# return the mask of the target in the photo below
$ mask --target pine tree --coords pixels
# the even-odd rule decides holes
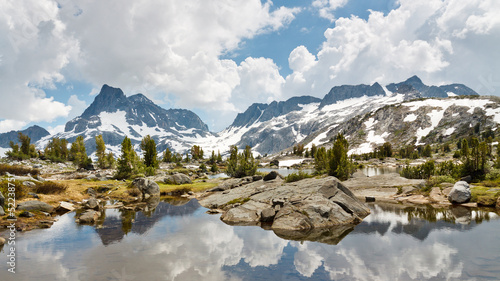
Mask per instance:
[[[349,144],[341,132],[336,137],[334,144],[332,149],[331,156],[329,163],[329,175],[334,176],[341,180],[347,180],[351,173],[352,167],[351,169],[351,164],[349,160],[347,155],[348,149]]]
[[[137,156],[134,151],[132,147],[131,140],[127,137],[125,137],[121,145],[121,155],[118,161],[117,174],[114,176],[118,179],[123,179],[131,177],[135,173],[137,169]]]
[[[144,163],[146,167],[151,167],[155,169],[159,167],[158,161],[157,159],[156,144],[154,140],[148,135],[142,139],[141,145],[141,149],[143,150]]]
[[[314,158],[316,154],[317,150],[317,148],[315,144],[312,144],[311,149],[311,154],[310,152],[311,157],[312,157]]]
[[[163,154],[163,158],[162,161],[168,163],[174,162],[173,159],[172,153],[169,148],[166,148],[166,149]]]
[[[319,174],[324,173],[328,170],[329,164],[328,162],[326,148],[324,147],[319,147],[315,152],[315,169]]]
[[[104,140],[103,139],[102,135],[99,135],[95,137],[96,147],[96,151],[97,161],[98,167],[103,169],[107,167],[106,159],[107,160],[105,149],[106,149]]]
[[[84,168],[91,164],[91,160],[86,153],[86,150],[83,136],[78,136],[75,141],[75,142],[72,143],[70,151],[70,159],[73,161],[74,165],[78,166],[80,168]]]
[[[223,162],[222,161],[222,157],[220,153],[220,150],[218,150],[217,161],[219,163]]]

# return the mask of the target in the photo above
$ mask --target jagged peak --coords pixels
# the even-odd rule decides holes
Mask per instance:
[[[152,101],[147,97],[141,93],[139,93],[128,97],[127,99],[132,102],[137,103],[147,103],[154,104],[154,102]]]
[[[423,84],[422,80],[416,75],[413,75],[413,76],[407,79],[404,83],[414,83]]]

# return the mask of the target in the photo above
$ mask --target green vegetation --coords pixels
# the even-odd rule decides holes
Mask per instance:
[[[102,169],[106,169],[111,168],[113,167],[115,163],[114,156],[112,152],[107,153],[105,152],[106,148],[102,135],[99,135],[95,137],[96,147],[96,155],[98,159],[97,162],[98,167]]]
[[[18,135],[18,141],[19,141],[21,145],[17,144],[12,141],[10,142],[10,146],[12,150],[7,152],[6,154],[9,158],[18,160],[22,160],[37,157],[38,155],[36,151],[35,145],[30,143],[30,141],[31,141],[29,137],[19,132]]]
[[[230,156],[228,162],[226,173],[231,177],[239,178],[247,176],[251,176],[255,174],[257,169],[257,163],[254,158],[252,154],[250,146],[246,146],[245,150],[242,153],[238,154],[238,148],[234,145],[230,147]]]
[[[83,136],[78,136],[75,141],[75,142],[72,143],[69,153],[69,159],[73,161],[74,165],[80,168],[85,168],[89,166],[92,162],[90,158],[87,155]]]
[[[153,138],[151,138],[149,134],[142,139],[141,144],[140,146],[143,151],[143,162],[145,166],[145,167],[144,171],[147,176],[152,176],[156,173],[156,169],[160,166],[159,165],[157,157],[156,144]]]
[[[299,173],[292,173],[285,177],[285,182],[289,183],[290,182],[295,182],[304,179],[308,178],[312,178],[313,176],[309,174],[302,171],[297,172]]]
[[[414,166],[410,166],[408,163],[400,172],[400,176],[410,179],[429,179],[435,172],[435,164],[434,160],[429,160],[423,164]]]
[[[343,134],[339,133],[336,137],[332,148],[328,150],[323,147],[318,148],[315,154],[315,168],[317,173],[320,174],[328,173],[329,175],[334,176],[341,180],[347,180],[354,170],[354,166],[352,162],[347,155],[349,145]]]
[[[191,153],[193,161],[194,160],[202,160],[204,155],[203,149],[200,146],[194,145],[193,146],[191,149]]]
[[[123,179],[130,178],[132,175],[137,174],[139,169],[138,164],[138,157],[132,147],[131,140],[127,137],[125,137],[121,145],[121,155],[118,161],[117,174],[116,172],[115,178],[119,179]]]
[[[293,146],[292,150],[292,154],[293,154],[297,156],[301,156],[303,155],[305,150],[304,149],[304,145],[302,144],[297,144],[299,145]]]
[[[48,159],[53,162],[63,162],[67,160],[68,160],[69,154],[68,145],[68,141],[65,139],[56,138],[52,138],[47,145],[44,151],[44,155],[46,159]]]
[[[484,203],[490,201],[495,201],[496,203],[497,198],[500,197],[500,191],[493,189],[490,187],[483,186],[477,185],[479,186],[472,186],[471,189],[471,202],[483,203],[481,204],[486,205],[489,205]]]
[[[14,192],[16,200],[18,200],[22,199],[26,197],[29,191],[28,187],[24,186],[21,181],[13,180],[10,181],[6,179],[4,179],[0,181],[0,191],[7,199],[7,197],[11,197],[13,196],[8,196],[8,194]],[[5,207],[7,204],[7,202],[5,202]]]
[[[196,181],[190,184],[177,185],[173,184],[166,184],[162,182],[158,182],[158,184],[160,188],[160,193],[163,194],[167,194],[173,192],[185,191],[188,192],[188,191],[199,192],[207,190],[216,186],[217,186],[217,183],[213,182]]]
[[[226,205],[239,204],[243,204],[249,201],[251,199],[249,198],[237,198],[235,199],[234,199],[228,202]]]

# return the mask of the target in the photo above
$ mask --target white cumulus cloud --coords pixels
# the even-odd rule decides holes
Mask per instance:
[[[289,55],[289,64],[294,73],[287,76],[283,91],[286,96],[294,96],[309,92],[317,96],[324,96],[332,86],[344,84],[354,84],[379,82],[383,84],[401,81],[417,73],[427,84],[436,84],[456,82],[465,84],[483,94],[500,94],[497,83],[500,77],[494,75],[498,72],[500,56],[496,49],[500,35],[500,20],[493,16],[500,12],[500,1],[443,1],[439,0],[425,1],[401,0],[399,7],[386,14],[372,10],[367,20],[354,16],[335,20],[335,26],[326,30],[324,34],[325,40],[316,54],[311,54],[304,46],[299,46]],[[316,1],[316,6],[326,5],[327,1]]]

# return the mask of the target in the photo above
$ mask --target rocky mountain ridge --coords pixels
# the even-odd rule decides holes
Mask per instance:
[[[5,148],[9,147],[10,141],[12,141],[15,143],[19,142],[18,141],[18,134],[21,133],[30,137],[31,141],[35,142],[51,134],[45,129],[37,125],[33,125],[24,130],[16,131],[12,130],[12,131],[0,134],[0,147],[4,147]]]
[[[88,153],[95,151],[94,136],[102,134],[107,147],[116,154],[120,154],[120,145],[124,137],[129,136],[138,151],[141,138],[150,134],[158,146],[159,153],[167,148],[183,154],[194,145],[200,145],[208,153],[219,150],[223,154],[228,151],[229,145],[236,145],[241,148],[250,145],[255,153],[270,154],[279,152],[299,143],[309,146],[313,144],[320,145],[328,141],[339,129],[351,134],[367,134],[364,139],[352,136],[353,148],[363,147],[360,151],[371,149],[382,140],[396,139],[410,142],[418,133],[417,142],[431,141],[433,138],[422,135],[431,122],[424,111],[418,113],[423,119],[416,118],[412,121],[406,121],[406,125],[397,127],[399,131],[392,132],[395,127],[377,128],[371,136],[369,126],[362,128],[360,118],[384,108],[417,99],[479,95],[466,86],[461,84],[434,86],[425,85],[416,75],[404,81],[383,86],[378,83],[368,84],[335,86],[322,99],[311,96],[293,97],[285,101],[252,104],[245,112],[239,113],[232,124],[223,131],[216,133],[210,132],[207,125],[192,111],[181,109],[165,109],[158,106],[142,94],[127,96],[119,89],[104,85],[92,104],[79,116],[67,122],[64,132],[51,136],[47,135],[37,142],[38,148],[43,149],[52,137],[65,138],[72,142],[80,135],[84,136]],[[386,135],[405,131],[408,137],[397,137]],[[390,122],[400,122],[406,117],[401,115],[401,120],[388,116]],[[377,116],[375,120],[382,120],[385,116]],[[415,128],[406,130],[414,122]],[[463,120],[455,120],[461,124]]]
[[[121,89],[104,85],[92,104],[81,115],[66,123],[64,132],[42,139],[37,145],[43,147],[50,138],[54,137],[65,138],[72,142],[80,135],[84,136],[87,151],[91,153],[95,151],[95,144],[94,137],[101,133],[106,144],[115,154],[119,153],[119,148],[125,136],[128,136],[137,148],[143,136],[149,135],[155,140],[158,146],[158,150],[162,151],[168,147],[174,150],[188,149],[192,145],[186,140],[201,138],[211,135],[206,124],[193,112],[185,109],[165,109],[157,105],[142,94],[138,94],[127,97]]]

